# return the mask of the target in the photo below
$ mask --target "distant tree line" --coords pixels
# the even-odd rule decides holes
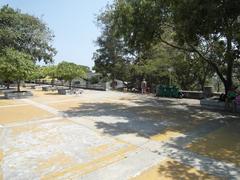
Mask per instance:
[[[52,83],[54,83],[54,79],[56,78],[70,82],[68,83],[71,88],[71,83],[74,78],[79,77],[84,77],[85,72],[88,70],[87,67],[64,61],[57,65],[50,65],[54,62],[53,58],[57,53],[55,49],[51,44],[53,40],[54,36],[52,32],[42,20],[29,14],[23,13],[19,10],[15,10],[7,5],[0,8],[0,80],[6,83],[9,89],[10,82],[14,82],[17,83],[17,90],[20,91],[20,85],[21,81],[28,80],[38,80],[48,76],[48,77],[52,78]],[[42,61],[48,65],[40,67],[41,66],[37,66],[37,62],[39,62]]]

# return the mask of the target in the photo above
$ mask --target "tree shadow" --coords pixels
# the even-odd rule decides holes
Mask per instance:
[[[184,180],[192,180],[212,179],[220,179],[216,177],[215,177],[201,171],[199,171],[189,166],[186,166],[182,164],[175,161],[167,161],[165,164],[161,165],[159,165],[158,170],[159,176],[163,176],[164,178]]]
[[[225,127],[206,136],[194,142],[188,146],[188,149],[199,154],[223,161],[227,162],[232,163],[240,167],[240,130],[239,132],[240,126],[240,122],[239,120],[235,120],[230,124],[226,125]]]
[[[131,105],[120,103],[84,103],[78,107],[72,108],[64,112],[70,117],[85,117],[93,120],[97,128],[103,130],[104,133],[109,134],[113,136],[124,134],[134,133],[140,136],[149,138],[150,137],[162,133],[167,130],[177,131],[178,132],[185,133],[197,126],[201,124],[215,119],[217,115],[221,115],[220,111],[215,114],[213,114],[200,108],[178,105],[173,101],[165,101],[158,105],[150,99],[146,100],[137,99],[130,102],[135,102],[135,105]]]
[[[197,144],[199,139],[205,141],[206,135],[219,129],[222,127],[232,126],[236,129],[229,129],[228,132],[234,131],[237,132],[236,126],[232,125],[236,122],[239,122],[237,118],[229,116],[230,114],[219,111],[211,112],[200,107],[196,107],[185,105],[180,105],[173,101],[168,101],[168,100],[161,102],[153,102],[150,100],[145,101],[137,99],[130,102],[135,104],[98,102],[94,103],[82,103],[77,107],[73,107],[68,110],[62,112],[71,117],[80,117],[78,121],[81,121],[81,117],[93,122],[95,127],[105,134],[113,136],[132,134],[140,137],[149,138],[156,135],[163,134],[168,130],[185,134],[188,136],[174,139],[173,144],[168,144],[171,145],[175,144],[177,149],[185,151],[191,154],[191,149],[186,150],[185,146],[195,140]],[[212,150],[202,142],[199,142],[200,150],[193,151],[201,155],[200,159],[205,156],[218,159],[220,156],[228,158],[219,158],[221,160],[234,163],[238,165],[240,161],[231,161],[237,158],[240,159],[239,155],[240,149],[239,144],[234,146],[233,150],[229,149],[229,144],[220,144],[222,138],[216,137],[210,134],[211,142],[216,142],[215,145],[219,144],[218,148],[224,148],[223,152]],[[178,171],[187,179],[195,179],[196,174],[185,170],[178,166]],[[194,162],[194,154],[190,156],[184,154],[178,159],[188,162]],[[173,171],[168,171],[168,176],[174,177],[174,179],[178,177],[177,173]],[[232,141],[233,134],[232,136],[230,132],[230,136],[227,137],[225,141]],[[240,135],[235,138],[235,142],[239,142]],[[213,162],[208,160],[209,163],[205,166],[211,166]],[[204,179],[206,175],[200,176],[200,179]],[[170,150],[166,148],[168,152]],[[227,156],[222,156],[224,154]]]

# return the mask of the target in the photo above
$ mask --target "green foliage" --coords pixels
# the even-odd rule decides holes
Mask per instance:
[[[56,73],[58,78],[69,82],[69,85],[71,89],[71,83],[73,79],[81,77],[84,77],[86,72],[85,73],[85,69],[81,66],[70,62],[62,61],[64,62],[59,63],[57,67]]]
[[[93,57],[93,58],[95,62],[94,70],[97,72],[102,74],[103,76],[111,78],[111,80],[120,79],[118,80],[126,81],[129,77],[129,68],[130,63],[127,57],[125,56],[124,51],[124,46],[123,41],[115,37],[113,29],[111,28],[112,22],[111,11],[107,11],[103,13],[98,17],[98,23],[101,24],[102,32],[101,36],[97,39],[97,42],[96,42],[99,47]]]
[[[0,55],[0,78],[5,81],[17,81],[18,85],[18,91],[20,91],[20,86],[19,88],[20,82],[20,81],[28,79],[32,74],[34,70],[35,66],[33,62],[32,61],[32,57],[29,55],[25,53],[20,52],[17,50],[10,48],[9,48],[2,50],[2,51]]]
[[[52,42],[54,36],[47,26],[42,21],[42,20],[36,17],[23,13],[19,10],[15,10],[11,8],[7,5],[8,6],[3,6],[0,10],[0,50],[7,48],[12,48],[24,53],[31,55],[31,59],[34,61],[39,61],[43,60],[47,63],[53,61],[52,57],[56,54],[56,50],[49,44]]]
[[[28,79],[29,80],[39,80],[47,76],[45,74],[44,71],[45,70],[44,67],[39,66],[35,66],[34,70],[31,75]]]
[[[57,66],[55,65],[51,65],[47,66],[44,66],[42,70],[43,72],[43,76],[46,77],[51,77],[49,78],[53,79],[57,78]]]
[[[98,76],[94,76],[89,79],[90,84],[96,84],[100,82],[100,77]]]
[[[118,38],[123,40],[129,51],[136,55],[141,59],[147,59],[146,54],[154,45],[162,43],[176,49],[185,51],[195,56],[199,56],[195,60],[203,61],[209,65],[217,74],[224,84],[227,92],[230,89],[233,83],[233,71],[240,62],[239,60],[240,54],[240,31],[239,33],[240,24],[237,20],[240,14],[240,4],[238,0],[213,1],[191,0],[180,1],[170,0],[137,0],[128,0],[124,1],[120,0],[116,0],[111,10],[111,14],[112,20],[111,27]],[[109,9],[106,10],[108,13]]]

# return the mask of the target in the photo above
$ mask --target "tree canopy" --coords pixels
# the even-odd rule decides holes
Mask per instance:
[[[12,48],[21,52],[31,55],[31,57],[34,62],[39,61],[43,61],[47,63],[49,62],[53,62],[53,57],[56,53],[56,50],[52,47],[51,43],[54,37],[53,33],[51,31],[47,26],[42,20],[29,14],[23,13],[19,10],[15,10],[7,5],[0,8],[0,50],[7,48]]]
[[[235,68],[239,66],[240,44],[240,23],[238,20],[240,16],[240,4],[238,0],[207,1],[197,0],[187,0],[183,1],[165,0],[115,0],[112,6],[108,7],[104,12],[110,20],[102,22],[107,28],[111,30],[113,36],[123,43],[123,47],[122,52],[130,54],[134,57],[134,61],[143,61],[151,59],[151,51],[155,45],[166,45],[180,52],[188,54],[189,63],[193,62],[193,65],[210,68],[217,74],[223,83],[227,92],[233,84],[233,77],[236,73]],[[193,57],[197,61],[192,61]],[[182,61],[185,59],[182,56]]]
[[[83,77],[85,76],[85,70],[87,70],[83,67],[74,63],[64,61],[60,63],[57,66],[57,68],[56,73],[58,78],[69,82],[69,86],[71,89],[71,84],[73,79]]]
[[[35,66],[36,65],[32,62],[32,58],[31,56],[27,54],[11,48],[7,48],[7,49],[2,50],[0,56],[0,78],[6,81],[17,81],[18,87],[18,91],[20,91],[20,82],[29,78],[32,74],[34,70]]]

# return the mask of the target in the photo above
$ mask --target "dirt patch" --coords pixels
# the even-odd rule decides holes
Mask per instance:
[[[189,145],[188,147],[190,150],[200,154],[204,155],[223,161],[233,163],[240,167],[240,123],[239,121],[235,121],[229,125],[216,131],[197,141]]]
[[[182,179],[186,180],[201,179],[215,180],[219,180],[219,178],[212,176],[204,172],[198,170],[192,167],[184,165],[171,159],[168,159],[164,161],[159,165],[155,166],[143,172],[139,175],[134,178],[131,179],[134,180],[169,180]]]
[[[13,107],[5,108],[1,108],[0,111],[1,116],[0,119],[0,124],[3,124],[17,122],[22,121],[37,120],[42,118],[46,118],[53,117],[54,115],[49,113],[49,112],[33,107],[29,105],[27,106]]]
[[[178,132],[169,130],[170,131],[166,130],[166,131],[160,134],[152,136],[150,139],[154,141],[158,141],[163,142],[171,140],[171,139],[183,136],[185,135]]]
[[[80,110],[82,102],[81,104],[80,101],[68,100],[70,101],[68,101],[57,103],[50,104],[48,105],[59,110],[65,111],[70,110],[75,110],[73,109],[78,110]]]

